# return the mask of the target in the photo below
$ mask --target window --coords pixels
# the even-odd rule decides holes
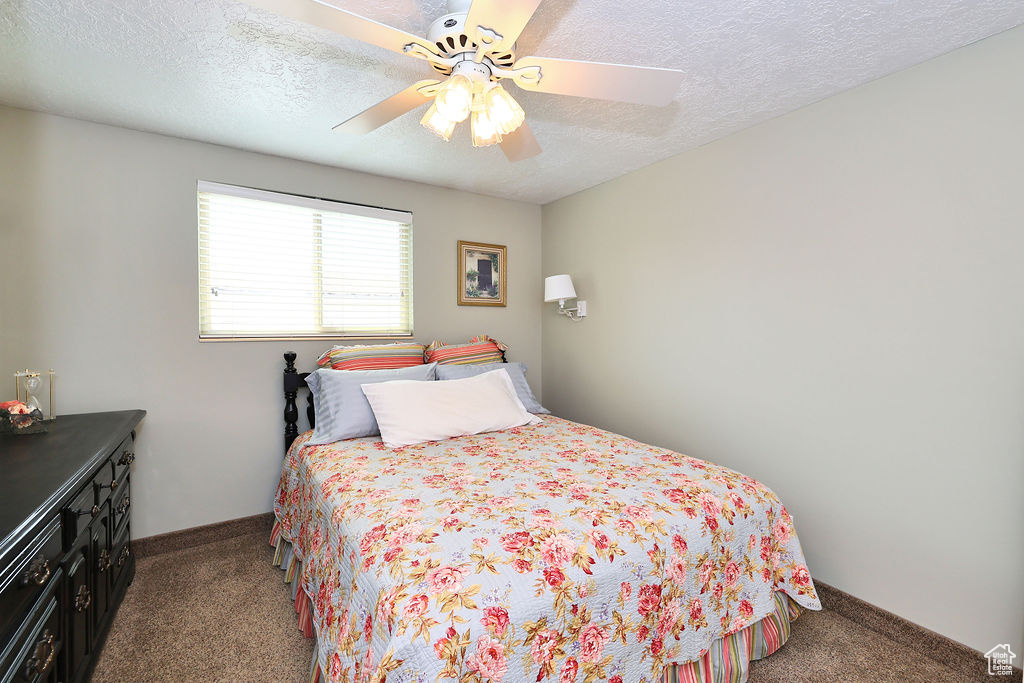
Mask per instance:
[[[408,213],[200,181],[198,187],[200,338],[252,338],[324,336],[408,336],[412,334],[412,215]]]

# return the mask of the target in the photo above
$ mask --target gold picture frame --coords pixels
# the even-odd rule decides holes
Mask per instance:
[[[506,306],[507,294],[507,269],[506,246],[458,240],[457,257],[457,303],[461,306]]]

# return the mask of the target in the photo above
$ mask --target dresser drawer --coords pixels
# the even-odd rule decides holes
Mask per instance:
[[[0,682],[5,683],[40,683],[59,680],[57,668],[62,646],[60,616],[60,588],[62,576],[58,567],[56,580],[52,582],[19,631],[4,650],[0,667]]]
[[[132,462],[135,460],[134,445],[134,438],[129,435],[115,450],[111,456],[111,461],[114,467],[114,476],[119,482],[123,482]]]
[[[68,550],[93,519],[101,514],[103,508],[96,500],[96,492],[91,482],[81,490],[63,510],[64,522],[64,548]]]
[[[129,526],[125,525],[116,535],[113,544],[112,555],[113,561],[112,576],[112,580],[115,586],[117,586],[133,561],[132,550],[130,542]]]
[[[14,628],[30,607],[44,592],[52,581],[60,563],[62,550],[59,518],[55,517],[46,524],[42,532],[33,539],[9,566],[0,573],[0,634],[7,634]]]
[[[125,482],[114,479],[114,464],[109,460],[104,462],[88,484],[81,489],[64,510],[64,547],[68,549],[93,519],[101,514],[104,502],[111,498]]]
[[[130,478],[126,476],[115,494],[112,504],[112,513],[114,521],[111,527],[115,533],[120,529],[124,522],[130,515],[131,498],[130,491]]]
[[[119,484],[114,478],[114,464],[107,459],[92,479],[92,485],[95,491],[96,503],[101,505],[105,500],[109,499],[111,495],[117,488]]]

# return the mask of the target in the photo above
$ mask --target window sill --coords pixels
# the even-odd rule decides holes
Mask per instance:
[[[200,335],[198,341],[202,343],[241,342],[269,342],[292,341],[352,341],[409,340],[413,338],[413,333],[407,334],[373,335],[273,335],[266,336],[256,335]]]

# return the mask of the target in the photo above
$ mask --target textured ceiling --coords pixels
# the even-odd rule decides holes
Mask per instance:
[[[526,92],[511,86],[545,152],[534,158],[511,165],[497,148],[473,149],[465,123],[446,144],[418,126],[419,113],[411,113],[360,139],[331,132],[334,125],[432,73],[425,63],[251,8],[234,0],[0,0],[0,103],[531,202],[546,203],[846,89],[938,55],[1024,22],[1022,0],[731,0],[632,2],[617,0],[545,0],[519,40],[518,54],[679,68],[687,74],[672,104],[656,108]],[[444,0],[335,0],[346,9],[420,35],[444,10]]]

